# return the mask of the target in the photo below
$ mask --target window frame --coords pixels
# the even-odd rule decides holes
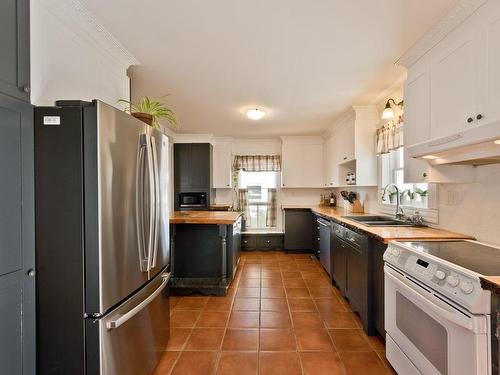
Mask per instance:
[[[387,162],[383,156],[388,154],[383,154],[378,156],[378,162],[379,178],[377,198],[379,211],[385,214],[394,215],[396,203],[390,203],[389,199],[383,202],[382,197],[383,190],[386,185],[396,180],[396,171],[402,171],[404,177],[404,165],[401,167],[395,168],[391,165],[388,170],[384,164]],[[437,184],[427,183],[428,197],[427,206],[425,207],[421,205],[411,205],[409,201],[401,201],[401,206],[407,216],[411,216],[416,212],[423,216],[426,222],[436,224],[438,223],[438,188]],[[397,150],[399,153],[398,157],[403,158],[401,161],[404,163],[404,146]],[[421,187],[422,183],[414,183],[409,184],[414,191],[416,187]],[[388,183],[387,175],[391,176]],[[391,163],[392,158],[387,161]],[[411,188],[409,186],[404,188]]]

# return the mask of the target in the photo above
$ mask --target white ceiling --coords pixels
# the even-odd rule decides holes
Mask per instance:
[[[371,104],[405,74],[403,68],[394,65],[394,61],[443,15],[457,0],[204,0],[83,0],[88,8],[100,21],[142,63],[131,70],[134,96],[159,96],[171,92],[168,102],[179,117],[182,132],[212,133],[217,135],[255,137],[322,133],[333,120],[351,104]],[[258,107],[268,111],[265,119],[257,122],[247,119],[244,114],[251,107]]]

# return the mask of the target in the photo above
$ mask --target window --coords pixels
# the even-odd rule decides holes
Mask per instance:
[[[250,172],[239,170],[238,189],[247,189],[248,209],[246,223],[246,227],[253,229],[260,229],[276,227],[276,220],[270,220],[270,217],[276,218],[276,204],[272,202],[272,195],[276,190],[279,185],[279,172]]]
[[[389,184],[393,183],[397,185],[401,192],[405,192],[401,198],[401,203],[406,206],[428,208],[428,195],[429,187],[427,183],[411,184],[404,182],[404,148],[400,146],[400,148],[381,155],[381,159],[382,181],[381,185],[382,189]],[[389,188],[387,191],[386,200],[381,202],[385,204],[395,204],[395,191],[393,191]]]

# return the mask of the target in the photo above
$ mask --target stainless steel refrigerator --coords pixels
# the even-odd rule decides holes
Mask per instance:
[[[35,109],[35,179],[37,322],[37,373],[42,374],[71,374],[150,375],[156,366],[169,338],[169,309],[167,284],[169,280],[169,143],[166,135],[129,115],[96,99],[92,102],[72,101],[58,101],[54,107],[39,107]]]

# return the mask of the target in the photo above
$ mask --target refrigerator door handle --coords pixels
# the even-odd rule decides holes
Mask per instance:
[[[130,310],[123,314],[119,315],[116,319],[112,319],[106,323],[106,327],[111,330],[111,329],[115,329],[119,327],[125,323],[133,317],[143,309],[161,293],[168,283],[171,275],[170,273],[165,273],[161,275],[163,280],[159,287],[145,299],[139,304]]]
[[[152,251],[151,269],[156,267],[157,254],[158,246],[159,235],[160,213],[160,185],[159,176],[158,159],[156,147],[155,138],[151,135],[152,151],[152,155],[154,178],[154,187],[155,191],[154,198],[154,235]]]
[[[155,221],[155,182],[152,146],[152,138],[150,134],[145,134],[146,140],[146,147],[148,167],[149,189],[149,227],[148,240],[147,271],[152,270],[152,257],[154,241]]]
[[[136,182],[135,186],[136,190],[136,225],[140,268],[141,272],[148,272],[148,256],[146,252],[146,248],[144,228],[145,227],[144,218],[144,171],[146,140],[143,134],[139,138],[137,151],[136,174]]]

